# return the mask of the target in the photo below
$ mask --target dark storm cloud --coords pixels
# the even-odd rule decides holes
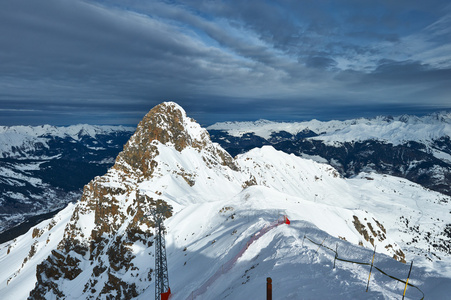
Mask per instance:
[[[383,60],[374,71],[368,76],[370,81],[375,80],[383,81],[389,84],[395,84],[393,85],[410,83],[414,84],[429,83],[449,83],[449,78],[451,78],[451,68],[439,69],[435,68],[417,61],[404,61],[400,62]]]
[[[339,1],[148,1],[8,0],[3,2],[0,11],[0,124],[42,123],[67,124],[83,122],[94,123],[135,123],[153,106],[168,99],[178,102],[201,122],[212,122],[227,117],[231,119],[255,119],[262,118],[281,119],[341,117],[340,111],[358,111],[363,107],[372,107],[374,113],[384,111],[375,107],[389,107],[408,110],[409,105],[423,111],[433,107],[446,108],[450,106],[449,95],[451,59],[451,7],[447,1]]]
[[[162,77],[184,76],[184,72],[176,73],[174,69],[195,67],[185,57],[198,58],[208,56],[213,58],[214,54],[190,46],[191,41],[166,24],[136,16],[125,16],[116,11],[111,11],[74,1],[17,1],[9,9],[13,11],[3,10],[0,16],[2,32],[2,43],[5,47],[2,52],[6,64],[2,65],[3,74],[13,72],[24,78],[37,79],[46,78],[79,80],[83,82],[108,79],[119,82],[127,78],[126,74],[138,71],[141,76],[158,74]],[[20,17],[16,18],[16,11]],[[38,68],[42,72],[35,72]]]
[[[380,102],[387,105],[397,105],[400,107],[407,106],[417,107],[422,110],[428,110],[427,106],[443,109],[449,109],[451,90],[450,80],[451,76],[451,68],[438,69],[416,61],[401,61],[382,60],[374,71],[367,74],[363,74],[359,72],[343,72],[337,77],[345,83],[349,91],[368,91],[367,95],[363,95],[361,99],[369,99],[375,101],[368,101],[375,103]],[[383,89],[383,91],[377,91]]]
[[[306,64],[308,67],[321,68],[329,68],[335,66],[337,64],[335,60],[326,57],[312,56],[314,57],[310,57],[306,60]]]
[[[136,15],[124,15],[118,11],[112,11],[75,1],[9,1],[0,12],[1,67],[2,106],[18,105],[22,107],[32,105],[48,112],[50,102],[61,107],[62,112],[66,106],[74,109],[90,107],[103,106],[110,110],[120,110],[124,107],[137,106],[147,98],[154,98],[159,101],[167,97],[177,98],[183,94],[177,90],[197,89],[198,82],[218,75],[212,70],[200,67],[196,60],[214,61],[218,65],[225,62],[215,50],[201,49],[193,42],[170,25]],[[10,103],[7,99],[16,99]]]
[[[319,46],[324,46],[326,51],[337,51],[336,47],[330,46],[329,43],[340,41],[357,49],[362,48],[360,44],[362,39],[379,41],[384,40],[393,42],[399,40],[399,34],[405,35],[416,31],[430,24],[447,5],[446,1],[434,1],[426,3],[422,1],[410,1],[401,6],[398,1],[362,1],[358,0],[344,1],[256,1],[192,1],[192,6],[197,6],[201,3],[200,8],[225,18],[235,20],[238,25],[256,32],[261,39],[278,48],[295,53],[302,53],[312,51],[317,51]]]

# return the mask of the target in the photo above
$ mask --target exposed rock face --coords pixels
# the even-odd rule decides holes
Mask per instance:
[[[139,124],[137,130],[124,147],[124,151],[120,153],[116,161],[114,168],[122,170],[126,172],[139,170],[144,177],[148,177],[152,175],[157,164],[154,158],[159,154],[156,145],[156,141],[163,144],[172,145],[177,151],[181,152],[188,146],[200,151],[203,150],[213,153],[218,157],[221,165],[227,166],[235,170],[237,169],[232,157],[220,147],[215,146],[211,141],[207,130],[202,128],[193,120],[187,117],[185,112],[181,107],[174,103],[164,103],[153,108],[143,119]]]
[[[371,245],[376,246],[375,242],[383,242],[386,238],[386,231],[382,224],[377,221],[378,220],[373,219],[376,225],[375,227],[371,222],[366,221],[366,224],[362,223],[357,216],[354,215],[353,218],[354,219],[353,223],[356,229],[363,237],[367,241],[371,243]],[[405,255],[401,249],[394,249],[393,245],[389,244],[384,247],[394,253],[393,256],[394,259],[406,264]]]
[[[30,299],[43,299],[50,295],[57,298],[63,298],[67,296],[61,286],[65,286],[71,280],[84,285],[83,295],[91,299],[128,299],[136,296],[150,285],[152,278],[153,259],[151,259],[153,222],[144,214],[153,206],[167,206],[166,202],[141,193],[139,185],[144,180],[157,176],[154,172],[158,165],[159,145],[163,144],[171,147],[180,152],[188,147],[201,153],[207,166],[211,167],[218,165],[235,170],[237,169],[232,157],[218,146],[211,142],[207,131],[187,117],[183,109],[175,103],[164,103],[152,109],[139,124],[136,131],[117,158],[114,166],[103,176],[97,177],[84,187],[83,194],[65,231],[63,239],[49,257],[37,267],[37,283],[35,288],[30,294]],[[139,265],[136,248],[144,249],[150,264]],[[180,173],[190,186],[195,185],[195,179],[177,170],[176,174]]]

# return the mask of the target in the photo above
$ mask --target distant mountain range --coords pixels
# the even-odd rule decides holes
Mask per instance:
[[[363,171],[392,175],[405,178],[446,195],[451,195],[451,113],[443,112],[420,117],[406,115],[394,117],[379,117],[372,119],[358,119],[343,121],[274,122],[265,120],[253,122],[233,122],[217,123],[208,127],[212,141],[218,143],[233,156],[264,145],[270,145],[279,150],[332,165],[345,177],[352,177]],[[0,233],[24,221],[30,217],[58,210],[70,202],[76,201],[80,197],[83,186],[93,178],[106,172],[125,143],[135,131],[135,127],[113,126],[95,126],[86,124],[65,127],[45,126],[0,126]]]
[[[0,232],[12,227],[32,216],[46,213],[63,208],[70,202],[74,202],[80,198],[83,186],[96,176],[104,174],[113,163],[115,158],[136,128],[120,126],[104,126],[78,125],[66,127],[57,127],[46,125],[33,127],[29,126],[22,126],[0,127]]]
[[[271,145],[278,150],[332,165],[345,177],[352,177],[362,172],[373,172],[392,175],[405,178],[431,189],[451,196],[451,113],[443,112],[421,117],[412,116],[386,117],[379,117],[372,119],[357,119],[353,120],[321,122],[316,120],[298,123],[280,123],[263,120],[255,122],[233,122],[217,123],[207,128],[213,141],[217,142],[232,155],[236,155],[257,147]]]

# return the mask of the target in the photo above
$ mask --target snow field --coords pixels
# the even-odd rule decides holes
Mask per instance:
[[[243,180],[238,174],[229,173],[228,180],[218,170],[200,169],[196,174],[196,184],[190,188],[179,179],[168,181],[160,185],[166,189],[161,196],[176,208],[174,216],[167,221],[168,231],[167,242],[170,283],[175,299],[187,299],[190,290],[194,299],[199,289],[242,249],[246,242],[265,225],[277,219],[279,215],[287,214],[291,220],[305,223],[316,230],[319,244],[327,236],[325,244],[331,239],[339,246],[339,253],[346,258],[357,260],[356,253],[364,253],[366,262],[371,262],[373,245],[368,242],[357,232],[353,223],[353,216],[377,229],[377,221],[381,222],[387,230],[386,239],[381,242],[376,239],[377,251],[376,260],[383,256],[387,266],[399,273],[400,279],[406,277],[406,265],[395,261],[391,257],[394,253],[384,247],[391,244],[395,250],[400,249],[395,241],[402,243],[401,249],[407,252],[407,260],[416,259],[415,267],[425,268],[437,276],[451,277],[445,268],[441,267],[440,275],[432,269],[433,265],[413,252],[406,239],[413,237],[408,233],[400,232],[399,216],[406,215],[415,224],[420,220],[417,215],[435,215],[441,195],[432,193],[437,200],[431,200],[431,193],[420,186],[398,178],[373,174],[364,174],[350,180],[335,176],[332,168],[279,152],[270,147],[263,147],[238,157],[237,161],[246,177],[256,173],[257,185],[242,190],[234,185]],[[367,288],[368,268],[353,265],[343,266],[344,270],[335,272],[343,275],[331,277],[325,273],[333,264],[334,253],[318,251],[318,256],[311,256],[318,250],[318,246],[309,246],[308,251],[298,245],[304,229],[289,233],[289,240],[298,242],[293,244],[282,243],[283,235],[273,235],[283,229],[278,228],[253,243],[230,270],[213,281],[198,299],[242,299],[242,294],[254,298],[259,285],[264,292],[265,276],[278,270],[282,264],[301,269],[313,269],[308,264],[316,264],[312,271],[316,275],[311,278],[300,277],[298,269],[292,276],[306,281],[301,284],[312,288],[307,293],[311,299],[322,299],[338,292],[331,289],[338,286],[339,299],[396,298],[402,293],[402,284],[390,283],[381,274],[373,275],[370,287],[374,286],[370,293],[359,294]],[[283,286],[289,293],[284,294],[287,299],[301,297],[306,291],[298,282]],[[267,273],[259,271],[261,281],[255,282],[244,274],[255,272],[257,262],[260,267],[264,265]],[[194,152],[191,158],[180,164],[186,169],[191,170],[196,156]],[[148,183],[148,188],[159,186],[160,179],[154,179],[152,183]],[[289,255],[290,259],[280,258],[282,251],[299,255]],[[301,252],[311,259],[307,263],[299,257]],[[317,276],[322,279],[328,278],[330,281],[318,282]],[[360,241],[366,248],[356,246]],[[324,271],[318,275],[316,268]],[[440,216],[445,219],[446,210]],[[327,262],[327,267],[318,265]],[[248,266],[243,271],[239,266]],[[412,299],[420,298],[417,293]],[[227,185],[233,188],[221,189]],[[286,249],[282,250],[280,245],[285,245]],[[426,276],[417,282],[424,282]],[[329,290],[322,285],[330,286]],[[345,238],[347,242],[337,238]],[[212,181],[205,180],[208,176]],[[444,260],[450,261],[445,255]]]
[[[277,219],[276,213],[271,209],[258,211],[250,216],[246,214],[247,210],[234,209],[235,215],[233,220],[217,212],[212,214],[221,205],[206,203],[168,219],[167,249],[170,284],[174,299],[225,299],[265,298],[266,277],[272,277],[274,295],[281,299],[324,299],[334,295],[339,299],[356,299],[399,298],[404,287],[400,284],[393,284],[388,277],[373,273],[369,292],[365,293],[369,267],[349,264],[337,261],[335,270],[332,269],[334,257],[333,253],[303,239],[304,234],[319,242],[324,241],[330,247],[337,245],[339,254],[345,258],[370,263],[373,250],[354,245],[326,234],[311,223],[291,218],[291,225],[281,225],[269,231],[249,246],[243,254],[230,269],[223,266],[245,246],[248,239],[252,238],[261,228],[270,223],[268,218]],[[376,264],[380,264],[403,278],[407,276],[408,266],[382,254],[376,254]],[[204,219],[198,223],[194,222],[191,227],[183,226],[172,232],[171,225],[177,223],[179,216],[189,225],[189,220]],[[200,294],[196,293],[205,282],[209,282],[211,277],[216,277]],[[411,299],[419,299],[420,293],[411,289]],[[202,231],[202,236],[191,234],[196,228]]]

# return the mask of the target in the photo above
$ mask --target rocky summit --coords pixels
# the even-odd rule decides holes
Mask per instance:
[[[153,108],[143,119],[106,174],[95,178],[85,186],[80,200],[74,205],[70,205],[54,217],[35,226],[26,234],[0,245],[0,266],[5,272],[0,273],[0,293],[10,299],[145,299],[153,298],[155,283],[154,224],[148,213],[155,207],[173,208],[165,214],[166,242],[170,286],[173,294],[171,299],[236,299],[265,297],[261,285],[268,276],[272,275],[281,299],[327,298],[335,294],[339,299],[394,298],[402,294],[402,286],[390,281],[394,277],[405,279],[407,263],[415,259],[416,295],[444,295],[445,289],[435,289],[438,280],[442,287],[451,283],[449,265],[451,261],[449,213],[451,209],[450,197],[424,188],[403,178],[373,173],[360,173],[351,178],[345,178],[332,166],[279,151],[270,146],[256,148],[233,158],[218,144],[212,142],[208,132],[193,120],[174,102],[165,102]],[[392,277],[371,276],[370,291],[361,293],[368,277],[368,268],[374,250],[377,266]],[[355,265],[346,265],[350,261],[359,262]]]

